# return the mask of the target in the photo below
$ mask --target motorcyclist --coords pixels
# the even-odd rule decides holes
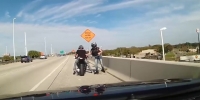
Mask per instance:
[[[90,71],[91,72],[92,72],[91,68],[88,62],[86,57],[87,55],[86,50],[84,50],[84,48],[81,44],[76,52],[75,57],[76,60],[75,61],[73,71],[75,72],[73,74],[77,73],[76,72],[76,68],[78,61],[78,59],[76,58],[80,57],[84,59],[85,59],[85,63],[86,63]]]
[[[97,44],[95,42],[91,44],[91,48],[92,46],[90,53],[95,59],[95,65],[96,69],[95,74],[98,74],[99,73],[98,68],[98,63],[99,61],[102,68],[102,70],[100,71],[105,72],[105,70],[102,62],[102,58],[101,53],[102,55],[102,51],[98,46],[97,48]]]

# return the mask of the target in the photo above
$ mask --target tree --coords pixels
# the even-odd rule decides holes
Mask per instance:
[[[11,60],[10,56],[3,56],[3,61],[11,61]]]
[[[151,47],[150,43],[148,46]]]
[[[166,52],[171,52],[173,50],[173,46],[169,44],[166,44],[165,48],[166,50]]]
[[[129,48],[121,47],[115,48],[117,49],[109,50],[104,50],[103,52],[103,56],[109,56],[107,55],[111,56],[109,55],[119,56],[123,54],[123,55],[132,54],[136,54],[142,51],[142,50],[151,49],[156,49],[157,52],[162,53],[162,45],[157,44],[155,45],[150,45],[143,47],[137,47],[133,46]],[[185,51],[188,51],[188,48],[196,48],[198,44],[199,43],[193,43],[185,42],[187,43],[182,43],[174,45],[172,45],[168,43],[164,45],[165,53],[172,51],[175,48]]]
[[[126,55],[130,54],[130,50],[126,48],[124,50],[123,48],[123,53],[121,54]]]
[[[158,46],[156,49],[157,52],[162,53],[162,46]]]
[[[28,56],[33,57],[31,58],[36,58],[40,57],[40,52],[39,51],[31,50],[28,52]]]
[[[180,50],[181,51],[188,51],[188,47],[187,46],[183,46]]]
[[[191,43],[191,46],[195,48],[198,46],[198,43]]]

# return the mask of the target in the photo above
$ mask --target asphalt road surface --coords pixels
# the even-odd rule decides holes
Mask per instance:
[[[29,63],[14,63],[6,65],[1,65],[0,68],[0,95],[7,94],[13,94],[23,92],[34,91],[47,90],[51,90],[69,87],[85,85],[100,84],[122,82],[108,73],[101,73],[97,75],[96,75],[92,73],[88,73],[87,72],[85,76],[79,76],[73,75],[73,67],[75,59],[71,56],[65,56],[63,57],[49,57],[48,59],[34,60],[33,62]],[[94,69],[93,65],[91,64],[92,68]]]

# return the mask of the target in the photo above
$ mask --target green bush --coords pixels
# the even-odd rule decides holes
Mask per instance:
[[[36,58],[40,57],[40,52],[39,51],[31,50],[28,52],[28,56],[30,56],[32,58]]]
[[[3,56],[3,61],[11,61],[12,60],[10,56]]]

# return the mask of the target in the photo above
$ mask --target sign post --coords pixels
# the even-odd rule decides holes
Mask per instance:
[[[90,42],[95,36],[95,34],[91,31],[88,29],[86,29],[81,35],[81,37],[87,41],[89,45],[89,48],[88,48],[90,52]]]

